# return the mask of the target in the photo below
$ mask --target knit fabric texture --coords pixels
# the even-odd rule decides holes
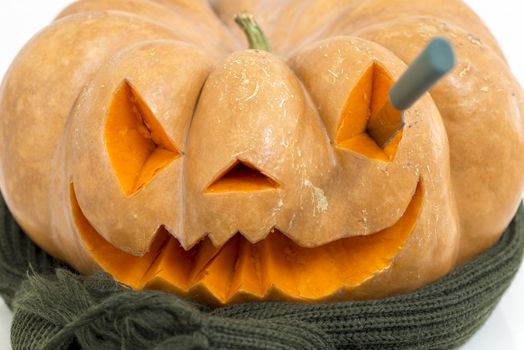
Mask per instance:
[[[52,258],[32,243],[16,223],[0,197],[0,293],[14,313],[11,340],[14,349],[275,349],[450,349],[463,344],[484,323],[511,282],[520,265],[524,249],[524,210],[522,206],[497,245],[479,257],[434,283],[414,293],[376,301],[329,303],[313,305],[277,302],[260,302],[229,306],[215,309],[157,291],[134,291],[120,285],[104,273],[88,277],[81,276]]]

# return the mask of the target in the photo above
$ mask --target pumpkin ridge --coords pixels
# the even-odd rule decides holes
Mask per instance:
[[[395,18],[382,22],[369,25],[354,29],[353,31],[347,33],[346,35],[350,35],[368,40],[380,45],[377,41],[366,38],[366,32],[377,30],[389,25],[393,25],[401,23],[407,23],[415,21],[425,21],[438,22],[442,31],[442,32],[437,35],[447,35],[447,33],[453,33],[450,35],[457,35],[452,31],[457,30],[463,33],[469,33],[473,41],[477,40],[479,41],[474,44],[489,52],[499,60],[503,64],[508,67],[508,63],[498,47],[493,46],[482,38],[477,38],[467,29],[463,27],[460,23],[448,20],[444,21],[440,17],[428,15],[412,15],[410,16],[406,16],[400,19]],[[407,64],[409,61],[402,58],[402,56],[395,51],[385,47]]]
[[[89,0],[75,2],[59,14],[52,24],[58,23],[69,18],[84,17],[87,19],[98,16],[109,16],[133,18],[139,21],[162,28],[170,33],[176,39],[188,44],[200,46],[203,49],[219,57],[234,49],[234,47],[231,43],[233,40],[229,32],[224,31],[227,35],[226,39],[217,37],[213,37],[213,32],[208,26],[204,26],[200,29],[206,34],[198,34],[200,38],[194,37],[193,33],[186,28],[176,27],[172,24],[181,21],[181,15],[173,10],[170,6],[149,1],[138,0],[134,0],[154,9],[163,16],[166,16],[165,12],[169,13],[168,17],[171,16],[180,17],[177,19],[172,17],[168,22],[168,18],[157,19],[153,13],[147,12],[135,12],[129,9],[113,8],[104,8],[104,1],[100,1],[102,8],[95,7],[91,9],[82,10],[80,4],[92,2]],[[122,3],[127,5],[127,0],[123,0]],[[183,21],[187,20],[184,16]]]

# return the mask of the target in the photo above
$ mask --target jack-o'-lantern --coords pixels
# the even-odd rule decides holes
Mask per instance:
[[[1,189],[12,212],[32,239],[49,252],[87,275],[101,268],[129,287],[167,290],[213,304],[260,300],[322,301],[380,297],[414,290],[440,277],[495,242],[514,214],[524,185],[522,93],[492,39],[473,14],[458,1],[439,11],[434,1],[402,8],[413,1],[400,1],[390,17],[384,1],[217,1],[212,4],[225,20],[223,25],[207,1],[81,0],[65,10],[58,20],[38,35],[19,55],[3,84],[0,99]],[[383,148],[368,131],[368,123],[387,101],[389,90],[418,51],[434,36],[446,36],[457,47],[458,69],[404,113],[404,125]],[[273,51],[243,49],[243,33],[227,29],[229,16],[242,10],[251,10],[266,32]],[[448,15],[458,8],[464,9],[464,17]],[[459,26],[478,32],[479,39]],[[380,11],[380,21],[368,13]]]

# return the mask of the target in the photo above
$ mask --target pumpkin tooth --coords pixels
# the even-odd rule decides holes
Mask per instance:
[[[137,289],[142,287],[142,278],[147,272],[161,253],[170,236],[163,226],[157,232],[148,252],[142,256],[134,256],[114,247],[113,245],[100,235],[85,216],[78,202],[75,191],[74,184],[70,183],[70,201],[74,220],[82,240],[93,257],[104,270],[110,272],[113,277],[120,282],[133,288]]]
[[[220,305],[226,303],[228,296],[228,292],[231,285],[234,273],[234,267],[237,260],[239,245],[239,236],[236,235],[226,243],[209,263],[192,281],[192,286],[189,292],[191,296],[197,300],[205,302],[212,305]]]
[[[237,303],[260,299],[264,296],[264,292],[262,288],[262,279],[260,267],[260,258],[257,244],[250,243],[247,239],[240,235],[239,240],[239,251],[235,267],[234,274],[228,295],[228,302],[233,303]]]
[[[204,240],[199,243],[198,247],[198,251],[196,254],[195,260],[191,269],[189,279],[191,283],[196,283],[198,278],[210,263],[220,252],[221,248],[215,247],[211,240],[207,236]]]
[[[290,296],[298,295],[296,272],[294,268],[294,264],[295,256],[289,244],[290,240],[278,231],[273,231],[265,239],[258,243],[261,261],[262,273],[262,289],[265,295],[270,299],[292,299]]]
[[[183,249],[175,238],[171,237],[160,255],[142,279],[144,288],[149,289],[163,290],[176,293],[180,295],[186,295],[189,288],[189,277],[194,259],[194,251],[187,251]]]

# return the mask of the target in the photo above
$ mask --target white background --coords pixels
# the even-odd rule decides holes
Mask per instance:
[[[0,2],[0,77],[3,77],[10,63],[27,40],[40,29],[50,22],[58,12],[72,0],[18,0],[14,1],[4,0]],[[482,329],[464,346],[463,350],[489,350],[493,349],[518,350],[524,349],[524,273],[522,269],[513,284],[501,301],[494,313]],[[521,83],[524,83],[524,47],[522,14],[524,10],[524,3],[518,0],[468,0],[467,2],[484,20],[491,29],[501,45],[515,74]],[[11,320],[11,314],[0,297],[0,349],[10,349],[9,330]]]

